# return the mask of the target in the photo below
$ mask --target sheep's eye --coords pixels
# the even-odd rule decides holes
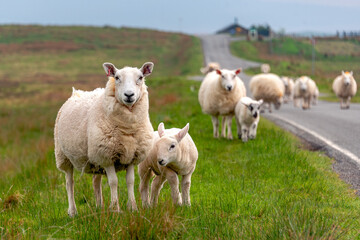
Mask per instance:
[[[253,110],[253,106],[251,106],[249,108],[251,112]]]
[[[117,75],[115,78],[118,82],[120,79]]]
[[[171,150],[175,148],[175,144],[171,144],[171,147],[170,145],[169,150]]]
[[[143,80],[143,76],[140,76],[138,80],[141,80],[139,81]]]

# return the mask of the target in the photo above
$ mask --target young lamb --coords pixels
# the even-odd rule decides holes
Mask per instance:
[[[285,88],[284,99],[283,99],[285,104],[292,100],[293,96],[293,93],[294,83],[293,79],[292,79],[288,77],[284,76],[280,78],[283,82]]]
[[[153,131],[148,112],[149,108],[147,87],[145,83],[145,77],[151,74],[153,67],[153,63],[147,61],[140,69],[128,67],[117,69],[112,63],[104,63],[103,67],[109,79],[104,89],[97,89],[91,92],[86,92],[78,90],[73,92],[72,96],[66,101],[60,109],[56,119],[54,135],[55,143],[55,154],[57,168],[65,173],[67,194],[69,205],[68,213],[72,218],[77,212],[74,197],[74,187],[73,172],[74,168],[84,173],[93,174],[93,184],[97,206],[102,208],[103,204],[101,185],[102,174],[107,176],[111,192],[111,201],[110,208],[116,211],[120,211],[117,192],[118,179],[117,178],[116,171],[126,170],[126,180],[128,192],[128,208],[132,210],[137,209],[134,193],[134,167],[145,159],[152,146]]]
[[[299,99],[303,99],[303,103],[302,107],[305,111],[305,109],[309,109],[313,98],[316,93],[316,89],[317,87],[315,82],[310,78],[306,76],[302,76],[296,80],[294,88],[294,106],[297,107],[298,105],[298,101]]]
[[[267,103],[269,107],[270,114],[272,111],[271,107],[271,103],[274,103],[275,109],[279,109],[283,101],[283,99],[285,88],[283,83],[279,76],[271,73],[263,74],[258,74],[252,77],[249,84],[250,90],[254,99],[258,100],[263,99],[264,103]]]
[[[262,64],[260,67],[261,72],[264,73],[270,73],[270,71],[271,69],[269,64]]]
[[[248,97],[242,97],[238,103],[237,104],[235,110],[235,114],[237,126],[237,130],[239,139],[241,138],[243,142],[247,142],[249,137],[251,140],[256,138],[257,127],[260,119],[260,107],[263,102],[263,100],[256,101]]]
[[[353,72],[346,72],[342,71],[342,73],[340,76],[336,77],[333,83],[332,87],[334,92],[339,99],[340,97],[340,108],[343,109],[349,109],[350,105],[350,99],[355,96],[355,95],[357,91],[357,84],[353,76]]]
[[[205,67],[200,69],[200,70],[204,75],[208,74],[208,73],[213,71],[217,69],[220,69],[220,67],[219,63],[215,62],[211,62]]]
[[[188,132],[189,128],[189,123],[182,129],[173,128],[165,130],[163,122],[158,125],[158,131],[154,132],[154,142],[153,147],[146,159],[146,160],[139,164],[140,186],[140,190],[143,207],[155,206],[157,204],[159,194],[164,182],[168,179],[171,189],[171,194],[174,204],[180,205],[184,204],[190,206],[190,194],[191,176],[195,169],[198,153],[196,146]],[[149,198],[149,181],[154,174],[156,175],[151,186],[151,202]],[[179,182],[178,175],[182,176],[181,188],[182,190],[181,196],[179,190]]]
[[[224,116],[223,121],[221,137],[226,137],[226,126],[227,128],[227,138],[232,139],[231,127],[232,119],[234,113],[235,107],[240,98],[246,96],[246,90],[244,84],[241,79],[237,76],[241,71],[240,67],[239,69],[233,71],[224,69],[218,69],[206,75],[200,87],[198,97],[203,113],[211,115],[212,119],[213,127],[213,136],[218,139],[219,135],[218,130],[219,126],[219,122],[218,115]]]

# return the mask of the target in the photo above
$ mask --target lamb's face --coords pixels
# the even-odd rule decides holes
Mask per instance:
[[[249,111],[253,117],[254,118],[258,118],[256,117],[260,116],[260,109],[261,105],[263,102],[262,98],[261,100],[257,101],[255,101],[251,103],[247,106]]]
[[[137,68],[125,67],[119,70],[115,68],[114,64],[108,63],[104,63],[103,66],[105,71],[107,75],[115,78],[115,97],[117,101],[125,105],[130,107],[134,105],[138,100],[141,96],[145,77],[151,74],[153,67],[153,63],[147,62],[139,69]]]
[[[232,71],[224,69],[220,70],[218,69],[217,68],[216,73],[221,76],[221,85],[223,89],[230,92],[234,89],[235,89],[237,82],[236,76],[241,72],[241,69],[239,69]]]
[[[176,161],[179,149],[179,144],[175,138],[175,137],[164,136],[156,143],[157,157],[158,163],[159,165],[164,166],[168,165],[168,164]]]

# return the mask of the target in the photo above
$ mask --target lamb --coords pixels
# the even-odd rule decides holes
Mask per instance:
[[[56,120],[54,132],[56,165],[58,169],[65,173],[67,194],[69,204],[68,213],[71,218],[77,213],[74,197],[74,187],[73,172],[74,168],[84,173],[93,174],[93,185],[97,207],[103,207],[101,184],[102,175],[107,175],[111,193],[111,200],[110,209],[120,211],[117,192],[118,179],[117,179],[116,171],[126,170],[126,180],[128,192],[128,201],[127,205],[130,210],[137,210],[134,192],[134,167],[145,159],[152,147],[153,129],[149,117],[148,91],[145,82],[145,77],[151,74],[153,67],[153,63],[147,61],[140,69],[129,67],[118,69],[111,63],[104,63],[103,67],[109,78],[105,89],[97,89],[91,92],[75,90],[72,95],[59,110]]]
[[[304,110],[310,108],[310,102],[311,104],[313,98],[316,93],[316,88],[317,88],[316,84],[312,79],[307,76],[302,76],[296,80],[294,88],[294,106],[297,107],[298,105],[298,101],[299,99],[303,99],[303,103],[302,107]]]
[[[357,84],[353,76],[353,72],[346,72],[342,71],[341,75],[337,76],[333,82],[332,88],[337,97],[340,99],[340,108],[343,109],[349,109],[350,105],[350,101],[352,97],[354,97],[357,91]]]
[[[143,207],[155,206],[157,204],[159,194],[164,182],[168,179],[171,189],[171,194],[174,204],[179,205],[186,204],[184,205],[191,206],[190,195],[191,176],[194,171],[198,157],[198,152],[196,146],[188,132],[189,128],[189,123],[182,129],[173,128],[165,130],[164,124],[160,123],[158,127],[158,131],[154,132],[154,143],[151,151],[146,160],[139,164],[140,186],[140,190]],[[151,203],[149,197],[149,181],[154,174],[156,175],[151,186]],[[182,190],[181,196],[179,190],[179,182],[178,175],[182,176],[181,188]]]
[[[284,76],[280,78],[283,82],[285,88],[284,99],[283,98],[284,103],[287,103],[292,100],[293,96],[293,93],[294,83],[293,79],[285,76]]]
[[[237,104],[235,110],[235,114],[237,126],[237,130],[239,139],[241,138],[243,142],[247,142],[249,137],[251,140],[256,138],[257,127],[260,119],[260,107],[263,102],[263,100],[256,101],[248,97],[242,97],[238,103]]]
[[[201,84],[199,91],[198,99],[202,109],[205,114],[211,115],[213,126],[213,136],[218,139],[219,135],[218,131],[219,123],[218,115],[224,116],[223,119],[222,131],[221,136],[226,137],[226,126],[227,128],[227,138],[232,139],[231,127],[232,119],[236,105],[240,98],[246,96],[246,90],[243,82],[237,75],[241,72],[240,68],[236,70],[218,69],[207,74]]]
[[[200,69],[200,70],[204,75],[208,74],[208,73],[213,71],[217,69],[220,69],[220,67],[219,63],[215,62],[211,62],[205,67]]]
[[[279,109],[283,101],[283,99],[285,88],[283,83],[279,76],[271,73],[261,73],[263,74],[258,74],[252,77],[249,84],[250,90],[254,99],[257,100],[263,99],[263,102],[268,104],[270,113],[272,112],[271,103],[274,103],[275,109]]]
[[[271,69],[269,64],[262,64],[260,67],[261,72],[264,73],[270,73],[270,71]]]

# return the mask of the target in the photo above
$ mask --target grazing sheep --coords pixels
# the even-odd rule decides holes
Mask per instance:
[[[340,97],[340,108],[343,109],[348,109],[350,106],[350,99],[355,96],[355,95],[357,91],[357,84],[353,76],[353,72],[346,72],[342,71],[342,73],[340,76],[336,77],[333,83],[332,87],[334,92],[339,99]]]
[[[250,90],[254,99],[258,100],[263,99],[264,103],[267,103],[269,107],[269,112],[272,112],[271,107],[271,103],[274,103],[275,109],[279,109],[283,101],[283,99],[285,88],[283,83],[279,76],[271,73],[263,74],[258,74],[252,77],[249,84]]]
[[[208,73],[213,71],[217,69],[220,69],[220,67],[219,63],[215,62],[211,62],[205,67],[200,69],[200,70],[204,75],[208,74]]]
[[[263,100],[256,101],[248,97],[242,97],[238,103],[237,104],[235,110],[235,114],[237,126],[237,130],[239,139],[241,138],[243,142],[247,142],[249,137],[251,140],[256,138],[257,127],[260,119],[260,107],[263,102]]]
[[[182,129],[173,128],[165,130],[163,122],[158,125],[158,131],[154,132],[154,142],[153,147],[146,159],[146,160],[139,164],[140,186],[140,190],[143,207],[155,206],[157,204],[159,194],[164,182],[168,179],[171,189],[171,194],[174,204],[180,205],[184,204],[190,206],[190,194],[191,176],[195,169],[198,153],[196,146],[188,132],[189,128],[189,123]],[[151,186],[151,203],[149,197],[149,181],[154,174],[156,175]],[[182,180],[181,185],[182,193],[180,196],[179,187],[179,182],[178,175],[182,175]]]
[[[111,192],[111,201],[110,208],[116,211],[120,211],[117,192],[118,181],[116,171],[126,170],[126,180],[128,192],[128,208],[132,210],[137,209],[134,193],[134,167],[145,159],[152,146],[153,131],[148,112],[149,107],[147,87],[145,83],[145,77],[151,74],[153,67],[153,63],[147,62],[140,69],[127,67],[118,70],[112,63],[104,63],[103,67],[109,79],[104,89],[97,89],[91,92],[75,90],[72,95],[63,105],[60,109],[56,119],[54,135],[55,143],[55,154],[57,168],[65,173],[69,206],[68,213],[72,218],[77,212],[74,197],[74,187],[73,172],[74,168],[84,173],[94,174],[93,179],[93,184],[97,206],[103,206],[101,183],[102,174],[107,176]]]
[[[309,109],[313,98],[316,93],[316,89],[317,87],[315,82],[310,78],[306,76],[302,76],[295,81],[294,92],[294,106],[297,107],[299,99],[303,99],[303,103],[302,107],[305,111],[305,109]]]
[[[293,96],[293,93],[294,83],[293,79],[292,79],[288,77],[284,76],[280,78],[283,82],[285,88],[284,99],[283,99],[285,104],[292,100]]]
[[[224,69],[218,69],[206,75],[200,87],[198,97],[203,113],[211,115],[212,119],[213,127],[213,136],[217,139],[219,135],[218,130],[219,126],[219,122],[218,115],[224,116],[223,121],[221,137],[225,137],[226,135],[225,131],[227,126],[227,138],[232,139],[231,127],[232,119],[234,113],[235,107],[240,98],[246,96],[246,90],[244,84],[241,79],[237,76],[241,71],[240,67],[239,69],[233,71]]]
[[[260,69],[262,73],[270,73],[271,69],[269,64],[262,64],[260,67]]]

